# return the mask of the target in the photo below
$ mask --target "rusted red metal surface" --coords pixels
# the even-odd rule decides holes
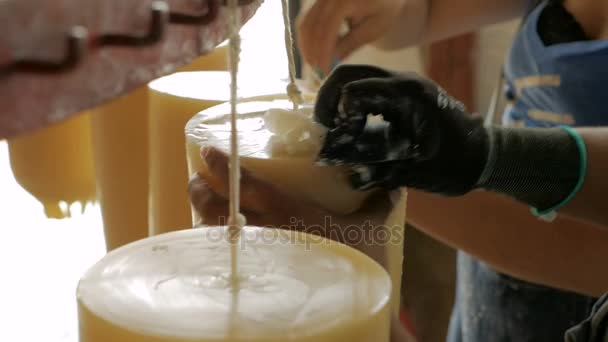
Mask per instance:
[[[84,110],[98,105],[132,90],[154,79],[172,72],[196,58],[209,52],[227,38],[226,24],[227,10],[223,0],[169,0],[165,1],[137,0],[0,0],[0,98],[0,139],[8,138],[61,121]],[[60,72],[33,72],[22,65],[21,70],[6,68],[17,60],[60,61],[66,54],[67,33],[76,25],[86,29],[87,36],[82,58],[74,65]],[[107,34],[120,35],[143,36],[150,30],[152,7],[164,4],[170,11],[174,22],[167,21],[159,41],[138,46],[120,45],[109,45],[99,46],[100,37]],[[250,19],[264,0],[243,0],[241,6],[241,16],[243,24]],[[212,7],[210,1],[214,1],[216,12],[199,22],[180,19],[180,14],[195,16],[206,16]]]

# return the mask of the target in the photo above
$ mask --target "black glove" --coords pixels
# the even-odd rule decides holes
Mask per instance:
[[[488,135],[482,124],[482,120],[469,115],[462,104],[448,96],[445,92],[433,83],[414,74],[397,74],[372,66],[341,66],[334,71],[320,89],[315,109],[315,118],[330,129],[319,157],[321,161],[331,164],[345,163],[351,165],[353,170],[352,181],[354,186],[360,189],[367,189],[373,186],[388,188],[406,186],[449,195],[465,194],[474,187],[486,163],[488,152]],[[368,114],[381,114],[385,122],[368,123]]]
[[[514,129],[495,127],[485,128],[481,118],[472,116],[461,103],[451,97],[433,82],[412,73],[396,73],[376,67],[360,65],[345,65],[337,68],[321,87],[315,107],[315,119],[329,129],[318,162],[332,165],[345,163],[352,170],[351,181],[354,187],[363,190],[375,187],[390,189],[404,186],[446,195],[462,195],[476,188],[482,188],[506,194],[540,209],[552,206],[569,194],[579,179],[579,152],[575,142],[566,131],[559,129]],[[381,115],[385,121],[368,119],[368,114]]]

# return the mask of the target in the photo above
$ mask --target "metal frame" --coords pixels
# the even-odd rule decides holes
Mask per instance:
[[[208,6],[207,12],[203,14],[195,14],[174,12],[170,11],[169,4],[165,1],[158,0],[153,2],[150,9],[151,15],[148,31],[143,34],[106,33],[93,37],[89,37],[88,30],[83,26],[73,26],[66,35],[65,51],[64,57],[57,61],[49,60],[41,60],[25,58],[14,60],[10,63],[5,65],[0,65],[0,79],[16,72],[27,73],[60,73],[71,70],[83,60],[88,50],[114,46],[139,47],[152,45],[162,41],[169,24],[204,26],[216,19],[220,6],[227,6],[227,0],[202,0],[203,4]],[[239,6],[245,6],[251,4],[257,0],[239,0]]]

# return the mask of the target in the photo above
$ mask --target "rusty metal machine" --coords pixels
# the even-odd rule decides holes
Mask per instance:
[[[0,0],[0,101],[0,139],[6,139],[62,121],[86,109],[94,107],[159,77],[173,72],[194,59],[209,52],[227,38],[225,21],[227,17],[226,0]],[[243,23],[252,17],[263,0],[239,0]]]

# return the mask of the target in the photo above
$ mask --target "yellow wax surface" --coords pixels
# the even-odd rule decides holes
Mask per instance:
[[[92,110],[92,130],[93,150],[101,210],[104,226],[107,250],[111,250],[128,243],[148,236],[148,167],[148,128],[147,89],[143,87]]]
[[[63,210],[60,206],[60,202],[71,204],[79,201],[84,209],[87,203],[95,201],[96,197],[96,186],[91,145],[90,113],[84,112],[67,120],[13,139],[8,141],[11,168],[18,183],[27,191],[43,204],[46,216],[50,218],[62,218],[71,216],[69,210]]]
[[[148,89],[144,86],[130,93],[92,110],[92,133],[97,182],[99,189],[99,198],[103,217],[107,249],[111,250],[125,244],[148,236],[149,232],[149,210],[148,206],[149,188],[149,130]],[[223,45],[206,55],[200,57],[181,70],[226,70],[227,47]],[[82,132],[91,129],[87,126]],[[95,181],[92,188],[95,189]]]
[[[230,97],[230,73],[220,71],[205,71],[203,72],[182,72],[158,79],[149,84],[150,131],[150,217],[149,222],[151,235],[166,232],[191,225],[190,206],[186,190],[189,177],[187,165],[184,128],[189,119],[199,111],[229,101]],[[285,92],[287,84],[279,80],[262,80],[245,78],[239,81],[239,97],[271,96]]]
[[[243,341],[317,341],[381,342],[389,340],[389,299],[391,288],[390,280],[385,270],[370,258],[348,246],[315,236],[297,232],[247,226],[243,230],[238,252],[238,283],[230,282],[230,246],[227,227],[214,227],[166,233],[135,242],[111,252],[89,270],[82,278],[77,289],[80,335],[80,342]]]
[[[269,100],[238,103],[237,109],[239,117],[237,122],[240,160],[242,166],[252,172],[256,177],[276,185],[292,196],[316,202],[336,215],[353,215],[361,211],[369,212],[365,207],[365,201],[372,195],[372,191],[362,192],[353,190],[348,183],[347,174],[339,167],[318,166],[314,164],[319,146],[314,136],[318,132],[312,121],[311,104],[304,106],[299,113],[290,113],[293,104],[284,99]],[[198,113],[188,123],[185,130],[190,174],[197,172],[208,174],[207,168],[199,154],[202,146],[214,146],[229,155],[230,149],[230,104],[222,104]],[[403,258],[404,231],[406,215],[407,192],[403,190],[395,194],[392,208],[368,214],[380,218],[382,226],[372,229],[386,229],[391,241],[386,246],[386,267],[390,274],[393,285],[391,304],[395,314],[399,314]],[[278,148],[273,148],[277,135],[282,138],[295,132],[296,139],[290,141],[297,147],[290,154],[280,143]],[[312,132],[313,137],[309,140],[304,139],[301,147],[297,142],[303,131]],[[198,214],[192,210],[193,223],[197,224],[199,220]],[[271,123],[267,118],[270,114],[275,118]],[[364,216],[360,222],[362,226],[368,218]]]
[[[307,149],[302,153],[293,154],[285,153],[272,153],[272,144],[274,133],[266,127],[264,117],[269,109],[291,109],[293,104],[286,100],[239,102],[237,109],[239,117],[237,124],[239,141],[239,151],[242,166],[250,170],[258,177],[279,186],[289,193],[315,202],[334,212],[344,214],[356,211],[371,193],[353,190],[348,183],[347,175],[341,168],[316,166],[313,162],[318,152],[314,149]],[[204,146],[214,146],[229,155],[230,149],[230,104],[223,104],[198,113],[188,123],[185,131],[187,142],[190,173],[198,171],[205,172],[206,168],[200,157],[200,148]],[[303,107],[303,112],[311,112],[310,105]],[[311,116],[301,119],[311,121]]]
[[[228,45],[226,41],[215,48],[214,50],[207,54],[199,57],[194,60],[189,64],[179,69],[180,72],[194,71],[211,70],[223,70],[225,71],[229,69],[228,60]]]

